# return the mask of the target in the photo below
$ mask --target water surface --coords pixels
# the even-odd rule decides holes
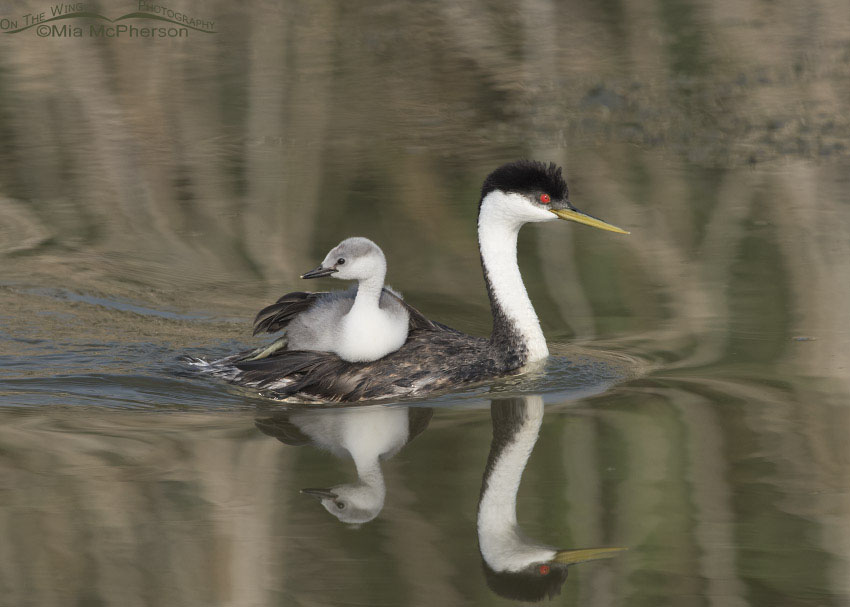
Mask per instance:
[[[518,463],[517,523],[528,538],[559,548],[628,547],[617,557],[573,566],[554,603],[595,605],[850,605],[850,408],[850,238],[850,17],[840,1],[802,7],[719,2],[525,3],[458,6],[450,2],[186,4],[179,9],[217,20],[217,33],[174,40],[40,38],[32,31],[0,36],[0,593],[8,605],[512,605],[522,584],[491,575],[479,550],[478,503],[501,412],[521,410],[541,424],[529,458]],[[491,326],[474,234],[480,181],[496,166],[522,156],[564,165],[575,206],[632,231],[625,237],[565,224],[526,227],[520,235],[519,263],[554,356],[536,373],[410,402],[331,411],[293,409],[210,379],[187,375],[177,359],[182,354],[217,356],[263,342],[249,335],[253,313],[287,291],[304,288],[297,278],[345,236],[362,235],[378,241],[389,258],[389,282],[428,316],[477,335]],[[358,523],[345,523],[301,488],[368,487]],[[0,7],[3,16],[40,9],[25,3]],[[131,10],[118,2],[99,7],[111,17]]]

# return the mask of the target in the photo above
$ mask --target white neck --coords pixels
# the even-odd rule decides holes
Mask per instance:
[[[548,348],[536,314],[523,283],[517,261],[517,240],[519,229],[529,219],[517,216],[513,209],[524,202],[512,199],[517,195],[506,194],[497,191],[489,193],[482,202],[478,224],[478,234],[482,260],[493,298],[523,340],[528,352],[528,363],[548,357]]]
[[[385,484],[379,460],[376,456],[367,460],[355,459],[355,465],[360,483],[370,488],[381,502],[383,502],[385,491]]]
[[[367,279],[361,279],[358,283],[358,289],[352,309],[352,311],[361,309],[365,307],[373,308],[378,305],[386,274],[386,264],[384,264],[381,270],[377,272]]]
[[[359,522],[365,522],[374,518],[383,510],[387,492],[380,460],[380,447],[376,448],[378,442],[366,443],[361,441],[355,445],[349,445],[349,452],[357,470],[357,483],[349,486],[351,503],[364,513],[369,513]]]
[[[478,528],[479,546],[483,558],[494,571],[518,571],[531,563],[551,560],[555,554],[555,549],[531,541],[524,536],[518,526],[516,512],[516,499],[523,472],[537,440],[543,416],[543,402],[541,396],[526,397],[524,420],[520,421],[490,469],[489,474],[485,479],[486,488],[481,497],[478,513]],[[500,447],[494,444],[493,448]]]

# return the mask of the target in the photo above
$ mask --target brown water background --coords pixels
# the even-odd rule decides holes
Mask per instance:
[[[353,478],[353,464],[311,447],[287,447],[256,430],[253,419],[274,405],[220,383],[181,375],[180,353],[217,355],[253,344],[249,323],[257,309],[301,285],[297,279],[343,237],[362,234],[380,243],[389,258],[389,282],[425,314],[466,331],[485,335],[491,326],[474,234],[477,197],[483,176],[501,163],[525,156],[563,165],[576,206],[632,231],[628,238],[565,224],[526,227],[520,236],[520,265],[555,358],[542,377],[504,390],[545,395],[548,413],[518,496],[519,521],[529,535],[566,547],[617,545],[631,550],[614,560],[575,566],[556,604],[850,606],[850,5],[846,2],[527,0],[488,2],[184,2],[167,7],[214,23],[215,34],[195,31],[180,39],[39,36],[33,29],[0,36],[0,605],[509,605],[486,588],[476,544],[475,510],[490,439],[488,388],[440,398],[427,431],[385,464],[387,504],[377,519],[355,530],[340,524],[297,490]],[[569,362],[577,348],[629,361],[621,382],[605,392],[603,377],[572,377]],[[1,2],[0,19],[47,11],[50,4]],[[86,5],[111,18],[139,9],[135,2]]]

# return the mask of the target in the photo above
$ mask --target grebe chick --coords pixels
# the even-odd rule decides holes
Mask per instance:
[[[414,308],[399,300],[408,310],[410,320],[408,338],[400,348],[371,362],[349,362],[334,354],[283,349],[274,344],[262,351],[241,353],[210,362],[194,359],[189,361],[204,371],[279,399],[295,398],[324,401],[345,402],[415,396],[516,373],[529,363],[548,357],[548,348],[536,314],[524,286],[517,261],[517,236],[523,224],[564,219],[619,233],[627,232],[577,210],[568,199],[568,188],[557,165],[524,160],[503,165],[491,173],[484,181],[479,201],[478,236],[479,249],[493,316],[493,329],[490,338],[470,336],[428,319]],[[291,317],[310,307],[317,294],[301,293],[283,297],[270,321],[258,318],[257,330],[275,331]]]
[[[383,288],[387,267],[385,257],[380,247],[370,240],[362,237],[352,237],[344,240],[330,251],[319,266],[300,277],[307,279],[329,276],[343,280],[358,280],[358,287],[347,291],[322,294],[313,301],[309,308],[288,318],[286,329],[286,350],[298,350],[332,352],[347,362],[365,362],[377,360],[403,346],[408,334],[409,313],[396,294]],[[261,311],[255,321],[255,333],[270,329],[272,324],[281,324],[281,312],[289,309],[287,299],[299,294],[290,294]]]

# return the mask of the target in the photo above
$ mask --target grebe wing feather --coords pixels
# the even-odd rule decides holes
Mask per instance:
[[[286,327],[294,317],[312,307],[317,300],[329,293],[326,292],[291,292],[282,296],[274,303],[264,308],[256,315],[253,325],[253,336],[263,332],[274,333]]]
[[[253,325],[253,335],[265,332],[274,333],[283,329],[298,315],[308,310],[320,299],[329,295],[329,292],[291,292],[282,296],[274,303],[264,308],[256,315]],[[418,330],[433,331],[444,331],[459,333],[458,331],[441,323],[429,319],[392,290],[383,288],[383,297],[391,298],[400,304],[409,314],[409,328],[411,332]],[[345,291],[346,295],[351,292],[353,296],[357,291]]]
[[[237,383],[261,389],[261,394],[275,398],[285,398],[296,395],[334,402],[351,401],[409,395],[424,391],[429,391],[501,374],[504,366],[493,350],[489,340],[469,336],[453,330],[437,329],[412,331],[402,348],[375,361],[360,363],[344,361],[335,354],[327,352],[292,350],[280,350],[263,359],[233,362],[240,372]]]
[[[409,328],[410,332],[419,330],[430,331],[444,331],[461,334],[461,332],[448,326],[438,322],[430,320],[414,307],[406,302],[403,298],[393,291],[385,288],[383,293],[393,298],[407,310],[409,315]]]

